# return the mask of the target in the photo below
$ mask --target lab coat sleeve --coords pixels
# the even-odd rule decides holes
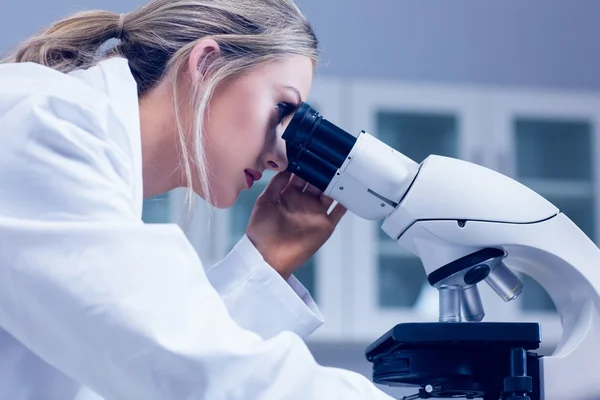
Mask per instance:
[[[271,337],[284,330],[293,331],[304,339],[316,330],[323,322],[323,317],[308,290],[292,275],[286,282],[264,259],[247,236],[243,236],[225,258],[207,270],[208,279],[215,288],[223,300],[232,318],[243,328],[254,331],[266,339]]]
[[[220,296],[210,283],[196,253],[178,226],[142,224],[132,207],[131,190],[127,181],[131,175],[121,150],[115,149],[105,134],[105,105],[90,109],[85,105],[88,98],[49,98],[45,96],[32,96],[15,105],[0,118],[0,188],[0,326],[43,360],[107,399],[115,400],[286,399],[390,399],[364,377],[349,371],[318,366],[300,337],[292,332],[284,331],[267,340],[235,323]]]

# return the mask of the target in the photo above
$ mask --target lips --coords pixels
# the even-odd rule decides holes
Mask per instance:
[[[259,171],[254,170],[250,169],[247,169],[243,172],[245,172],[248,188],[251,188],[254,182],[260,180],[263,174]]]

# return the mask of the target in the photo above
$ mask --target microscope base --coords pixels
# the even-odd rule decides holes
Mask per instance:
[[[537,349],[540,343],[540,332],[538,323],[454,322],[434,323],[407,323],[397,325],[367,348],[366,357],[373,365],[373,382],[390,386],[420,386],[419,398],[445,397],[480,398],[495,400],[513,398],[539,400],[539,362],[537,354],[526,351]]]

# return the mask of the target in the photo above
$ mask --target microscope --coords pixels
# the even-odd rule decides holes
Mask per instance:
[[[381,222],[384,233],[422,260],[429,284],[439,293],[439,321],[399,323],[366,348],[366,357],[373,365],[373,382],[386,385],[415,387],[417,393],[404,399],[457,398],[496,400],[600,400],[600,250],[571,220],[546,199],[513,179],[487,168],[457,159],[433,155],[417,163],[366,132],[352,135],[325,119],[306,102],[298,108],[284,133],[290,170],[360,217]],[[485,312],[479,292],[480,285],[487,285],[506,302],[516,299],[525,288],[515,271],[527,274],[545,289],[555,304],[563,329],[562,337],[552,354],[543,356],[537,352],[541,342],[540,324],[533,322],[484,322]]]

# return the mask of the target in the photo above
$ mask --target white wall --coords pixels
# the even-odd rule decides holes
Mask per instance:
[[[321,70],[321,74],[342,77],[398,78],[408,80],[461,82],[585,89],[600,89],[600,2],[581,0],[509,0],[490,2],[471,0],[436,1],[384,0],[296,0],[313,24],[322,43],[328,65]],[[86,8],[100,8],[118,12],[126,12],[144,3],[144,0],[89,0],[84,3],[76,0],[46,0],[18,1],[4,0],[0,17],[0,53],[7,51],[11,46],[50,22],[68,13]]]
[[[600,2],[579,0],[534,0],[526,1],[514,0],[492,1],[463,0],[443,1],[377,0],[347,0],[341,1],[297,0],[314,25],[331,62],[323,73],[344,77],[365,76],[379,78],[396,78],[409,80],[483,83],[489,84],[539,86],[562,88],[600,89]]]

